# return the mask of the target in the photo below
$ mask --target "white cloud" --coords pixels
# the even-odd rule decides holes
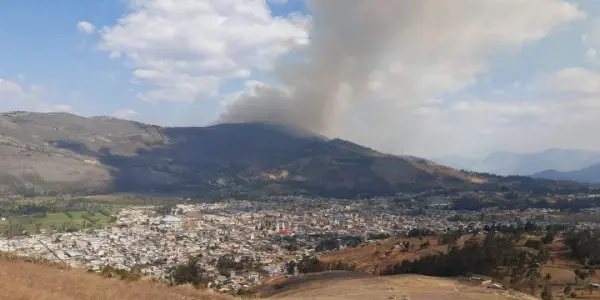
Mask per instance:
[[[95,32],[96,30],[96,29],[95,25],[85,21],[81,21],[77,23],[76,28],[80,31],[87,34],[91,34]]]
[[[306,21],[303,17],[287,18],[272,17],[265,1],[245,0],[211,0],[203,1],[181,0],[143,0],[132,2],[132,12],[119,20],[114,26],[104,28],[101,32],[102,41],[99,48],[109,52],[111,58],[125,57],[132,68],[133,80],[142,83],[151,84],[154,89],[140,94],[140,98],[150,101],[194,101],[201,97],[216,96],[223,81],[234,78],[247,78],[255,68],[270,68],[274,59],[299,44],[307,43]]]
[[[22,87],[17,83],[12,81],[1,79],[0,80],[0,93],[18,93],[22,92]]]
[[[47,112],[70,111],[72,107],[62,104],[55,104],[47,102],[43,99],[45,96],[42,89],[38,85],[25,86],[17,82],[0,78],[0,111],[26,111]]]
[[[577,67],[572,67],[563,69],[543,77],[540,83],[541,87],[547,90],[557,92],[592,94],[596,94],[600,95],[600,73],[583,68]]]
[[[433,106],[439,109],[439,113],[424,118],[422,114],[416,118],[409,117],[412,124],[404,130],[413,130],[426,139],[415,139],[415,143],[404,148],[414,153],[432,157],[450,153],[463,153],[476,149],[483,153],[500,150],[519,151],[538,151],[552,147],[575,148],[594,150],[600,150],[600,141],[586,136],[592,130],[600,127],[600,89],[600,73],[585,69],[572,67],[563,69],[541,77],[537,82],[536,86],[545,88],[537,100],[529,100],[504,98],[494,100],[474,99],[457,101],[449,105]],[[432,147],[428,149],[423,147],[428,141],[436,145],[444,145],[444,148]],[[421,118],[426,122],[419,122]]]
[[[582,41],[584,45],[587,49],[585,55],[585,61],[596,64],[600,64],[600,57],[597,52],[600,51],[600,18],[598,18],[592,22],[589,31],[582,35]]]
[[[140,114],[139,113],[131,109],[122,109],[115,111],[112,116],[117,118],[124,119],[131,119],[136,116]]]
[[[287,0],[267,0],[268,3],[275,5],[283,5],[287,3],[289,1]]]
[[[595,62],[599,59],[600,59],[598,56],[597,50],[592,48],[588,48],[590,49],[587,49],[585,56],[586,61],[591,62]]]

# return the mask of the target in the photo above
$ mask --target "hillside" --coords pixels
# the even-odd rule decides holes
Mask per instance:
[[[82,270],[74,269],[61,270],[54,267],[26,262],[2,260],[0,264],[0,298],[4,300],[27,300],[31,299],[42,300],[129,300],[133,299],[156,300],[172,299],[177,300],[225,300],[234,298],[215,294],[210,292],[200,291],[187,286],[171,287],[145,280],[132,282],[114,279],[107,279],[97,275],[86,273]]]
[[[358,273],[338,271],[315,273],[288,279],[275,280],[269,285],[259,289],[261,295],[266,296],[270,299],[292,300],[309,299],[335,300],[370,299],[422,300],[429,299],[460,300],[468,299],[489,300],[518,299],[525,300],[532,300],[537,298],[521,293],[509,290],[497,290],[486,288],[482,286],[463,283],[455,279],[451,279],[416,275],[376,276],[370,276],[363,273]]]
[[[184,300],[224,300],[241,299],[198,290],[185,286],[171,287],[145,280],[137,281],[127,281],[105,278],[76,269],[61,270],[50,266],[19,261],[11,261],[1,260],[0,265],[0,282],[1,298],[5,300],[23,300],[28,299],[51,300],[123,300],[128,299],[161,300],[165,299]],[[333,300],[352,299],[413,299],[445,299],[449,300],[470,299],[495,300],[508,299],[536,299],[526,295],[511,291],[490,290],[480,286],[466,285],[455,280],[413,275],[378,277],[358,273],[342,272],[329,272],[308,275],[289,280],[277,279],[258,289],[271,299],[289,300],[294,299],[329,299]]]
[[[467,158],[455,155],[442,157],[434,160],[437,162],[448,165],[456,168],[496,174],[501,175],[521,175],[526,176],[549,169],[565,172],[578,170],[595,164],[600,163],[600,153],[581,150],[552,148],[544,151],[532,153],[494,152],[485,158],[480,160]]]
[[[359,145],[338,139],[331,139],[300,129],[259,123],[225,124],[206,127],[161,127],[107,117],[86,118],[66,113],[43,113],[13,112],[0,115],[0,191],[27,194],[43,194],[53,192],[131,192],[207,192],[230,195],[292,194],[298,193],[330,196],[387,195],[400,191],[410,191],[434,188],[461,186],[485,180],[418,158],[387,155]]]
[[[576,171],[566,172],[562,172],[555,170],[547,170],[533,174],[532,177],[539,178],[549,179],[554,180],[566,180],[578,182],[583,183],[587,183],[596,184],[600,183],[600,164],[596,164]]]

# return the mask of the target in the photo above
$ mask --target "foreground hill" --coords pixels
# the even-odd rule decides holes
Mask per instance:
[[[188,191],[235,195],[304,193],[329,196],[388,195],[397,192],[449,187],[461,187],[467,184],[486,182],[480,178],[418,158],[387,155],[340,139],[328,139],[310,132],[287,127],[255,123],[241,124],[224,124],[207,127],[190,127],[168,128],[105,117],[86,118],[66,113],[43,113],[13,112],[0,115],[0,189],[6,192],[17,192],[23,194],[82,191],[93,192],[137,191],[174,192]]]
[[[156,300],[170,299],[177,300],[224,300],[241,299],[198,290],[185,286],[171,287],[149,281],[127,281],[105,278],[76,269],[62,270],[49,266],[19,261],[1,260],[0,265],[0,298],[6,300],[23,300],[27,299],[48,300],[128,300],[133,299]],[[455,280],[413,275],[381,277],[369,276],[362,273],[344,272],[328,272],[308,275],[287,280],[283,278],[275,279],[269,284],[259,288],[262,293],[272,299],[290,300],[295,299],[329,299],[334,300],[357,299],[435,299],[456,300],[471,299],[492,300],[515,299],[536,299],[517,292],[493,290],[478,286],[465,285]]]
[[[536,178],[541,178],[555,180],[566,180],[578,182],[583,183],[589,183],[596,184],[600,183],[600,164],[596,164],[580,170],[566,172],[562,172],[555,170],[547,170],[533,174],[532,176]]]
[[[332,272],[316,273],[288,279],[275,280],[267,286],[259,288],[260,295],[270,298],[285,300],[315,299],[332,300],[395,299],[399,300],[408,299],[418,300],[433,299],[456,300],[474,299],[483,300],[502,300],[506,299],[525,300],[532,300],[537,298],[518,292],[507,290],[494,290],[482,286],[462,283],[454,279],[450,279],[417,275],[371,276],[360,273],[334,271]]]
[[[142,299],[147,300],[162,300],[166,299],[179,300],[230,300],[234,298],[198,290],[187,286],[171,287],[149,281],[139,281],[131,282],[113,279],[107,279],[94,274],[88,274],[81,270],[75,269],[61,270],[54,267],[26,262],[1,260],[0,265],[0,299],[8,300],[120,300]]]

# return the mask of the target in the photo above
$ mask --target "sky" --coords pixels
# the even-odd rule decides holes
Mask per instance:
[[[341,137],[388,153],[409,154],[430,158],[446,155],[481,156],[494,151],[532,152],[554,147],[600,151],[600,139],[595,138],[600,129],[600,0],[456,0],[452,1],[332,0],[323,5],[311,0],[107,0],[87,1],[65,0],[0,0],[0,111],[24,110],[45,112],[60,111],[86,116],[104,115],[167,126],[205,126],[224,120],[228,113],[251,106],[269,116],[279,97],[256,103],[268,91],[289,92],[311,78],[290,75],[289,61],[300,61],[300,67],[323,57],[313,53],[326,50],[328,60],[343,57],[329,86],[329,65],[312,66],[319,79],[325,81],[333,104],[316,119],[304,119],[306,124],[320,123],[312,129],[331,137]],[[350,28],[348,35],[339,38],[340,47],[323,41],[323,37],[332,39],[341,28]],[[370,51],[367,55],[346,47],[364,47]],[[361,17],[362,9],[373,13],[373,20]]]

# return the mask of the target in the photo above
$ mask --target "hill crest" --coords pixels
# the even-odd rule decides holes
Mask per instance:
[[[14,112],[0,115],[0,184],[0,191],[26,193],[69,192],[79,190],[86,192],[157,191],[163,192],[180,191],[227,196],[251,197],[263,194],[303,194],[342,197],[355,197],[361,195],[392,195],[397,192],[414,191],[470,184],[475,176],[437,165],[422,159],[389,155],[337,138],[331,139],[309,131],[289,126],[260,123],[242,123],[220,124],[204,127],[164,127],[112,118],[100,117],[87,118],[66,113],[40,113]]]

